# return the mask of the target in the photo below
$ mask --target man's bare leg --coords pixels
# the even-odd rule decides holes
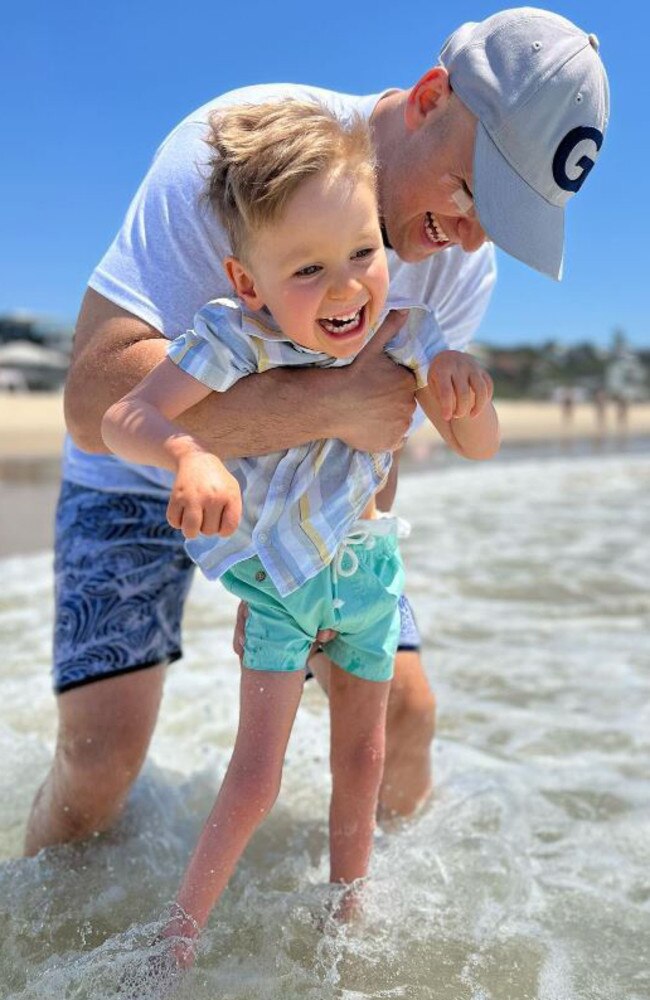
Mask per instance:
[[[425,674],[419,651],[398,651],[395,662],[395,673],[390,687],[386,724],[386,748],[384,772],[379,794],[378,816],[380,820],[412,816],[428,798],[432,789],[431,746],[435,729],[436,701]],[[324,690],[328,694],[330,661],[323,652],[310,656],[309,666]]]
[[[36,795],[28,823],[25,844],[25,855],[34,855],[42,848],[84,838],[108,828],[120,814],[129,791],[143,764],[157,717],[162,694],[165,668],[159,665],[87,684],[58,696],[59,728],[54,759],[49,773]]]
[[[386,719],[386,751],[384,773],[379,795],[378,820],[412,816],[424,804],[432,790],[431,746],[435,732],[436,710],[436,699],[427,679],[419,651],[398,651],[395,662],[395,671],[391,686]]]

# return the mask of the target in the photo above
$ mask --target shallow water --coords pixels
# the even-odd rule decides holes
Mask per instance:
[[[650,460],[647,455],[608,455],[457,467],[403,478],[398,508],[415,526],[405,548],[411,597],[424,635],[427,666],[440,701],[439,734],[434,753],[436,792],[432,805],[403,830],[378,835],[365,916],[357,928],[322,927],[330,892],[327,886],[328,739],[324,698],[309,684],[292,738],[280,801],[248,851],[205,936],[200,960],[175,995],[198,1000],[414,998],[420,1000],[646,1000],[650,995],[650,640]],[[229,647],[234,601],[219,588],[197,579],[187,617],[184,661],[172,667],[150,762],[116,831],[85,846],[52,850],[31,861],[19,859],[24,823],[34,791],[45,773],[54,741],[54,715],[47,674],[50,624],[50,557],[42,555],[3,560],[0,632],[5,657],[0,666],[0,927],[0,996],[14,1000],[123,998],[125,981],[143,998],[137,981],[144,953],[224,772],[236,723],[238,671]]]

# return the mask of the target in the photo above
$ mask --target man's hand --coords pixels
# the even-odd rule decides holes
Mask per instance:
[[[481,367],[471,355],[451,350],[442,352],[436,356],[431,364],[428,375],[429,386],[439,406],[444,421],[477,416],[492,398],[493,392],[493,383],[491,378]]]
[[[337,406],[337,432],[330,435],[339,438],[352,448],[369,452],[391,450],[400,447],[409,428],[415,408],[415,385],[412,373],[394,362],[384,351],[385,345],[394,337],[405,321],[407,312],[395,312],[390,313],[370,342],[348,368],[339,370],[344,381],[333,404]]]
[[[193,539],[199,534],[229,536],[235,531],[241,518],[242,507],[241,494],[237,481],[228,471],[218,458],[206,452],[191,452],[180,459],[167,510],[167,518],[171,526],[181,530],[186,538]]]

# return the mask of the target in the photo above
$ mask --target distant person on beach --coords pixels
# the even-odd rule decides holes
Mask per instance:
[[[56,613],[54,682],[60,719],[55,758],[32,809],[25,842],[28,853],[105,829],[117,818],[146,754],[160,705],[166,665],[181,655],[180,620],[193,569],[180,534],[165,522],[171,478],[167,473],[107,456],[99,428],[105,411],[145,376],[165,355],[165,341],[190,327],[196,311],[209,300],[229,293],[221,261],[232,254],[229,238],[203,199],[208,116],[231,105],[292,97],[323,102],[344,120],[356,112],[370,122],[377,161],[379,202],[389,259],[391,305],[405,300],[429,313],[448,349],[463,352],[483,316],[494,279],[493,253],[485,235],[519,259],[557,279],[562,271],[564,205],[583,185],[599,153],[608,117],[607,83],[596,40],[557,15],[524,7],[460,27],[444,44],[440,65],[428,70],[412,87],[359,98],[293,85],[246,88],[218,98],[183,121],[162,144],[116,239],[93,274],[80,314],[66,394],[66,420],[76,443],[67,441],[56,530]],[[391,315],[353,364],[335,369],[275,370],[241,379],[226,393],[213,393],[181,419],[184,429],[199,433],[222,460],[277,451],[332,437],[362,451],[382,451],[402,444],[414,411],[414,377],[381,350],[396,330]],[[419,640],[408,602],[400,605],[402,629],[387,712],[385,768],[378,805],[384,813],[411,814],[428,794],[435,703],[419,655]],[[438,387],[443,417],[449,420],[453,407],[452,372],[446,370]]]
[[[596,440],[598,444],[603,444],[606,435],[607,425],[607,407],[608,399],[606,390],[603,386],[599,386],[594,390],[592,398],[596,425]]]
[[[337,633],[323,648],[331,663],[328,680],[331,720],[330,881],[350,886],[367,875],[384,757],[385,714],[399,636],[403,569],[398,546],[398,518],[378,518],[374,498],[389,470],[392,452],[367,453],[352,449],[339,440],[323,440],[258,457],[222,462],[199,437],[183,429],[177,419],[213,392],[223,392],[241,378],[278,366],[330,368],[349,364],[368,341],[387,310],[389,275],[378,215],[372,141],[367,122],[357,116],[344,123],[322,105],[289,100],[230,108],[213,119],[208,143],[214,151],[208,198],[229,235],[234,254],[223,261],[236,298],[216,299],[199,310],[192,330],[172,341],[166,359],[105,415],[102,427],[105,443],[123,459],[170,470],[174,476],[167,518],[187,539],[187,552],[209,579],[218,579],[247,605],[238,730],[231,761],[176,898],[178,911],[165,927],[165,937],[193,938],[205,924],[253,833],[272,809],[280,787],[285,752],[301,696],[310,651],[320,629]],[[417,400],[450,446],[467,458],[486,459],[498,450],[498,423],[491,400],[491,381],[468,354],[454,357],[454,413],[444,421],[437,396],[436,363],[446,349],[430,314],[416,309],[383,349],[414,374]],[[341,908],[352,912],[359,902],[357,889],[349,891]],[[177,953],[183,964],[192,957],[183,944]]]
[[[614,334],[612,347],[605,371],[605,384],[607,395],[614,405],[617,434],[622,441],[627,437],[629,429],[629,413],[631,404],[640,398],[645,390],[646,374],[644,367],[634,352],[630,348],[622,331],[617,330]]]
[[[567,445],[573,437],[576,400],[576,389],[572,386],[564,386],[559,389],[558,394],[558,400],[560,407],[564,444]]]

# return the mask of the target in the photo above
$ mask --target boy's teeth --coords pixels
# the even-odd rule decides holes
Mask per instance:
[[[360,321],[362,309],[359,309],[358,311],[347,316],[343,316],[326,318],[322,318],[320,321],[329,332],[336,333],[346,332],[347,330],[352,329],[358,325]]]
[[[425,226],[428,237],[433,243],[442,244],[450,242],[448,237],[440,224],[431,213],[427,212]]]

